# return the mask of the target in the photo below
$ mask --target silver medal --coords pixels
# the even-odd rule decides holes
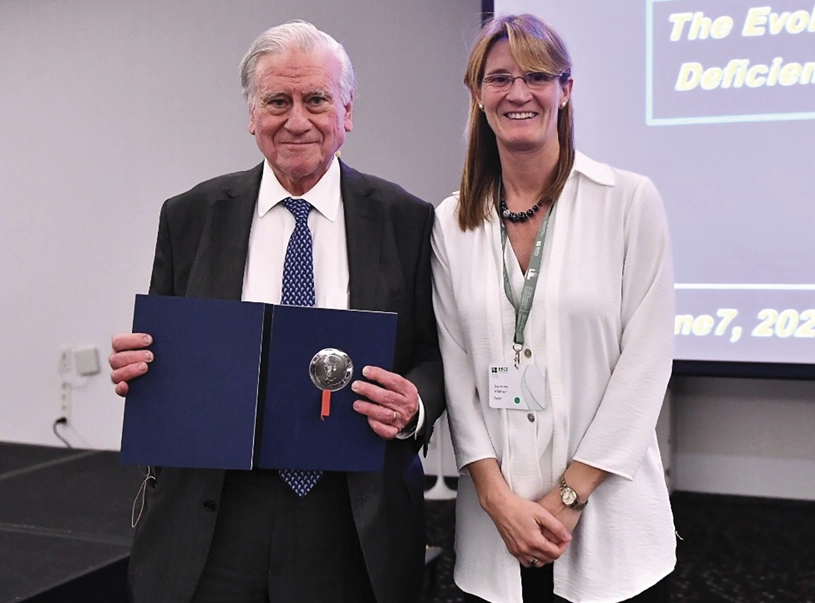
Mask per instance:
[[[353,374],[353,362],[348,354],[335,348],[326,348],[319,351],[312,359],[309,366],[309,373],[312,381],[316,387],[322,390],[335,391],[342,389],[351,381]]]

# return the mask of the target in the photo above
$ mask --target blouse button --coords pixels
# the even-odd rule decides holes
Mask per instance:
[[[529,421],[530,422],[534,423],[535,421],[535,417],[534,413],[531,413],[531,412],[527,414],[527,418]]]
[[[532,357],[532,353],[531,349],[528,348],[524,350],[524,354],[527,359]]]

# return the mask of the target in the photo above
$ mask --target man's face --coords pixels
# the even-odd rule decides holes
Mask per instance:
[[[310,52],[291,50],[279,55],[266,54],[260,57],[255,68],[255,99],[250,108],[249,131],[255,136],[258,146],[282,185],[293,195],[302,195],[313,187],[327,170],[334,155],[344,142],[346,134],[352,130],[352,115],[353,99],[343,106],[340,91],[340,62],[332,52],[325,50]]]

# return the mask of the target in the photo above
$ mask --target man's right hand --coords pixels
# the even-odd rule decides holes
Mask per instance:
[[[150,335],[142,333],[122,333],[114,336],[112,340],[112,352],[109,358],[109,363],[112,370],[111,380],[115,385],[115,392],[122,397],[127,395],[129,381],[147,372],[149,363],[153,360],[154,356],[152,352],[146,349],[153,341]]]

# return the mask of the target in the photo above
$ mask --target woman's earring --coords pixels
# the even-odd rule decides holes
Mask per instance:
[[[482,111],[484,111],[484,106],[483,104],[479,102],[478,104],[478,108]]]

